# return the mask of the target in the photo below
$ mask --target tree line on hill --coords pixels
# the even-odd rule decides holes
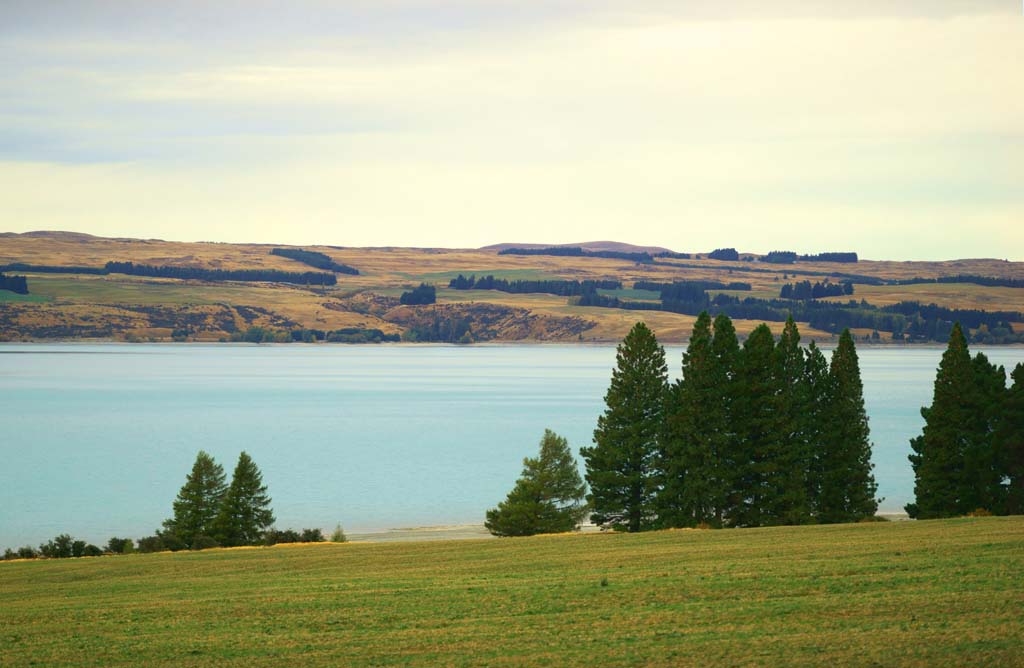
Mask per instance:
[[[780,299],[804,300],[817,299],[828,297],[854,295],[854,286],[852,282],[832,283],[827,280],[823,282],[815,282],[805,281],[784,284],[780,290]]]
[[[435,286],[422,282],[419,286],[410,291],[403,292],[400,297],[400,304],[407,305],[427,305],[436,303],[436,290]]]
[[[777,343],[766,324],[757,327],[741,348],[730,318],[700,314],[683,360],[681,380],[669,384],[664,350],[646,324],[638,323],[620,344],[604,411],[594,433],[594,446],[581,449],[590,490],[587,494],[565,439],[547,430],[537,458],[524,460],[523,474],[505,500],[487,513],[486,526],[495,535],[512,536],[573,530],[588,512],[598,525],[631,532],[672,527],[742,527],[789,524],[854,522],[873,519],[877,510],[869,431],[857,354],[852,336],[845,330],[830,363],[813,343],[804,350],[796,324],[790,319]]]
[[[544,293],[562,296],[577,296],[600,289],[613,290],[622,289],[622,282],[613,280],[510,280],[497,278],[492,275],[483,276],[478,278],[474,275],[467,277],[459,273],[459,276],[450,280],[448,288],[459,290],[495,290],[508,293]]]
[[[800,255],[792,251],[771,251],[760,259],[763,262],[774,264],[792,264],[797,261],[818,262],[855,263],[859,261],[858,254],[854,252],[828,252],[816,254]]]
[[[707,254],[707,258],[710,259],[722,261],[739,261],[740,257],[738,251],[734,248],[718,248]]]
[[[953,328],[937,371],[931,405],[920,410],[926,422],[921,434],[910,441],[913,452],[909,457],[915,476],[915,501],[905,507],[911,518],[927,519],[974,514],[1024,514],[1024,364],[1017,364],[1011,375],[1012,385],[1007,387],[1005,369],[989,361],[983,353],[977,353],[972,359],[962,327],[957,323]]]
[[[26,276],[8,276],[4,273],[0,273],[0,290],[5,290],[13,292],[17,294],[29,294]]]
[[[387,334],[376,328],[343,328],[335,330],[306,329],[284,330],[278,330],[256,326],[251,326],[246,329],[232,333],[227,341],[253,343],[290,343],[294,342],[311,343],[321,342],[334,343],[369,343],[398,342],[402,337],[398,334]],[[189,332],[185,332],[181,340],[187,337]]]
[[[642,264],[650,264],[654,262],[653,256],[648,252],[635,252],[604,250],[587,250],[580,247],[548,247],[546,248],[511,248],[500,250],[498,255],[545,256],[582,257],[590,257],[627,260]]]
[[[229,485],[223,468],[206,452],[200,451],[186,480],[172,504],[172,515],[155,534],[133,541],[128,538],[111,538],[105,549],[73,539],[67,534],[62,534],[35,549],[29,546],[5,550],[4,559],[57,558],[186,550],[201,550],[210,548],[304,542],[324,542],[325,538],[321,529],[304,529],[300,531],[272,528],[275,520],[261,472],[246,452],[241,452]],[[330,538],[331,542],[346,542],[344,532],[339,524]]]
[[[292,259],[322,270],[351,275],[358,275],[359,271],[355,268],[335,261],[327,255],[323,253],[301,249],[287,248],[275,248],[271,250],[271,254]]]
[[[1024,341],[1024,332],[1015,332],[1011,322],[1024,320],[1024,315],[1017,312],[956,309],[905,301],[879,308],[865,301],[821,302],[812,298],[815,287],[811,286],[812,299],[764,299],[748,297],[742,299],[726,294],[710,295],[690,285],[662,293],[660,303],[627,300],[598,294],[584,295],[578,305],[631,310],[653,310],[695,315],[707,309],[712,315],[724,314],[737,319],[783,322],[790,318],[809,323],[812,328],[837,334],[845,329],[867,329],[891,332],[894,340],[946,341],[956,320],[978,331],[980,336],[990,342],[1005,343]]]
[[[667,291],[671,294],[673,290],[693,288],[702,291],[715,290],[752,291],[752,284],[745,282],[734,282],[726,283],[710,280],[686,280],[666,283],[647,281],[636,281],[633,289],[651,291],[663,293]]]
[[[159,265],[150,265],[111,261],[101,267],[62,266],[15,263],[0,267],[0,271],[17,271],[47,273],[106,275],[111,273],[164,278],[190,279],[214,282],[223,281],[256,282],[277,282],[321,286],[336,285],[337,279],[333,273],[309,272],[289,272],[273,269],[249,269],[227,270]]]
[[[962,275],[945,276],[930,278],[917,277],[908,279],[897,279],[890,281],[890,284],[897,285],[930,284],[934,283],[939,284],[960,283],[973,284],[990,287],[1001,287],[1024,288],[1024,279],[1008,278],[960,274]]]

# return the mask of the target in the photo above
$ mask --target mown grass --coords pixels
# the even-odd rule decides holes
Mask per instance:
[[[377,666],[400,665],[585,666],[619,665],[838,666],[1015,666],[1024,663],[1024,593],[1019,586],[1024,568],[1024,517],[724,531],[675,531],[636,535],[570,535],[527,539],[303,546],[0,564],[1,647],[3,665],[274,665]]]

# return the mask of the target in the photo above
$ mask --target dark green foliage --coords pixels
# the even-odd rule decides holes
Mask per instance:
[[[167,551],[168,548],[165,545],[163,539],[160,535],[154,535],[152,536],[144,537],[137,540],[137,551],[141,553],[150,553]]]
[[[720,248],[713,251],[707,255],[708,259],[727,261],[739,261],[739,255],[735,248]]]
[[[857,521],[866,517],[873,517],[877,511],[878,503],[875,497],[877,486],[872,473],[871,453],[868,420],[864,404],[858,357],[853,339],[849,331],[845,329],[833,354],[829,370],[825,406],[819,418],[821,427],[816,460],[820,474],[817,509],[819,521],[828,523]]]
[[[800,346],[800,335],[796,323],[790,317],[774,351],[773,367],[776,394],[775,437],[768,441],[776,446],[774,452],[768,452],[768,495],[766,502],[767,523],[792,525],[806,523],[811,515],[810,500],[807,495],[810,463],[810,451],[804,431],[804,418],[811,398],[806,384],[804,351]]]
[[[762,258],[763,262],[775,264],[793,264],[797,259],[797,253],[790,251],[772,251]]]
[[[358,275],[359,271],[353,267],[336,262],[327,255],[320,252],[289,248],[275,248],[271,250],[271,254],[295,260],[316,268],[334,272],[352,275]]]
[[[226,489],[225,474],[223,469],[206,451],[199,451],[191,471],[173,503],[173,517],[163,523],[165,534],[173,534],[189,548],[196,536],[211,534],[214,520],[218,514]]]
[[[578,296],[594,292],[599,289],[619,289],[623,286],[620,281],[604,280],[586,280],[582,281],[556,280],[517,280],[497,279],[492,275],[484,276],[478,279],[474,274],[467,278],[461,274],[449,282],[449,288],[459,290],[495,290],[510,293],[545,293],[563,296]]]
[[[831,283],[826,278],[826,282],[816,282],[812,285],[810,281],[804,281],[791,284],[786,284],[781,287],[780,294],[780,299],[806,300],[837,296],[852,295],[854,291],[853,282]]]
[[[691,527],[703,523],[718,526],[722,525],[731,477],[727,465],[731,433],[729,414],[729,398],[730,366],[734,356],[729,349],[736,344],[734,331],[730,332],[723,321],[716,321],[715,338],[719,338],[718,347],[730,352],[726,356],[716,349],[710,317],[705,311],[697,318],[683,362],[681,380],[671,388],[666,409],[666,432],[661,454],[660,468],[662,483],[657,499],[659,525],[667,527]]]
[[[671,283],[661,283],[649,281],[635,281],[633,287],[637,290],[647,290],[664,293],[669,290],[669,297],[679,299],[679,293],[672,294],[674,290],[684,290],[688,288],[695,288],[701,291],[715,290],[752,291],[752,284],[745,282],[734,282],[726,283],[710,280],[689,280],[687,281],[675,281]]]
[[[82,556],[91,557],[101,556],[105,553],[101,548],[93,544],[86,544],[83,550]]]
[[[162,532],[158,534],[162,541],[165,548],[170,551],[175,552],[188,549],[189,545],[180,537],[176,534],[169,532]]]
[[[955,323],[937,372],[932,405],[921,410],[926,423],[921,435],[911,440],[912,454],[910,458],[915,474],[915,502],[906,508],[911,517],[925,519],[962,515],[980,508],[993,512],[1002,511],[1004,493],[995,436],[1000,409],[1004,408],[1005,375],[1003,369],[992,366],[982,354],[972,360],[960,324]]]
[[[37,550],[30,546],[23,546],[17,550],[17,557],[21,559],[30,559],[37,558],[40,556]]]
[[[171,266],[155,266],[125,262],[116,262],[112,261],[105,264],[106,273],[117,273],[130,275],[210,281],[277,282],[323,286],[337,284],[337,279],[334,273],[303,272],[288,272],[271,269],[254,269],[226,270]]]
[[[220,544],[212,537],[205,535],[198,535],[193,538],[190,548],[191,549],[196,551],[220,547]]]
[[[271,500],[267,493],[267,487],[263,485],[261,473],[247,453],[242,451],[232,477],[231,483],[223,497],[219,512],[213,523],[210,534],[223,546],[255,545],[261,542],[265,531],[274,523],[274,516],[270,507]]]
[[[325,538],[321,529],[318,528],[314,529],[303,529],[300,536],[300,542],[325,542]]]
[[[522,474],[505,500],[494,509],[487,511],[485,525],[492,534],[500,536],[524,536],[547,533],[559,533],[576,530],[588,510],[582,502],[587,492],[567,441],[550,430],[545,430],[538,458],[524,458]]]
[[[233,342],[260,343],[284,343],[293,341],[291,334],[286,332],[273,330],[257,326],[250,326],[245,330],[233,332],[229,340]]]
[[[396,342],[401,340],[401,336],[397,334],[385,334],[382,330],[374,328],[344,328],[335,330],[326,333],[326,340],[330,343],[369,343]]]
[[[659,443],[663,430],[663,413],[667,384],[667,371],[664,352],[652,331],[640,321],[633,327],[617,350],[617,363],[605,401],[607,407],[594,433],[594,446],[580,450],[587,467],[586,477],[591,490],[588,496],[593,512],[592,519],[598,524],[632,532],[652,528],[657,520],[654,499],[658,484],[657,473]]]
[[[275,529],[269,529],[264,536],[264,544],[271,545],[289,543],[297,543],[301,541],[301,536],[297,531],[290,529],[285,529],[281,530]]]
[[[400,303],[404,305],[426,305],[436,303],[436,287],[423,282],[419,286],[410,291],[403,292],[400,297]]]
[[[857,252],[826,252],[818,254],[800,255],[798,259],[801,261],[816,262],[857,263],[859,258]]]
[[[1008,515],[1024,514],[1024,362],[1016,366],[1011,375],[1013,384],[1005,396],[1002,406],[1002,415],[996,434],[996,452],[1001,469],[1009,479],[1006,494],[1005,510]]]
[[[984,286],[996,286],[1003,287],[1024,288],[1024,279],[982,276],[976,275],[955,275],[933,278],[925,278],[917,277],[909,279],[898,279],[890,282],[893,284],[902,285],[937,283],[962,283],[979,285]]]
[[[0,266],[0,272],[9,271],[18,271],[38,273],[84,274],[103,275],[109,273],[105,268],[101,267],[67,266],[39,265],[24,263],[13,263]]]
[[[129,553],[134,551],[134,543],[132,539],[128,538],[111,537],[106,546],[106,551],[112,554],[120,554]]]
[[[808,347],[805,358],[803,382],[807,399],[803,414],[801,431],[807,448],[807,493],[812,517],[820,519],[822,501],[821,499],[828,453],[830,408],[829,403],[831,395],[831,378],[829,374],[829,362],[812,340]]]
[[[77,558],[83,556],[87,545],[85,541],[77,540],[72,542],[72,556]]]
[[[29,294],[26,277],[22,276],[7,276],[0,272],[0,290],[4,290],[11,291],[17,294]]]
[[[40,545],[39,550],[40,555],[47,558],[69,558],[73,556],[73,546],[74,542],[70,535],[66,534],[61,534],[46,543]]]

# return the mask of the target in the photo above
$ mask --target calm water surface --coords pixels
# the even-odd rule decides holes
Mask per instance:
[[[545,427],[566,435],[574,449],[589,445],[614,363],[615,347],[553,346],[321,346],[0,344],[0,547],[37,543],[64,531],[100,544],[113,535],[139,536],[153,532],[167,515],[199,448],[211,452],[230,474],[240,450],[249,451],[265,476],[280,527],[332,527],[339,521],[349,530],[481,522],[484,510],[503,498],[519,473],[523,456],[533,455]],[[911,499],[913,484],[908,439],[920,431],[919,407],[929,402],[940,348],[860,348],[860,355],[883,510],[898,510]],[[980,349],[1008,369],[1024,359],[1024,348]],[[669,348],[670,368],[678,372],[682,348]]]

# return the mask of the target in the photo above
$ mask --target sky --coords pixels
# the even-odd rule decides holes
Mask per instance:
[[[699,252],[729,246],[745,251],[856,251],[871,259],[1024,258],[1024,22],[1020,0],[666,1],[205,0],[90,2],[0,0],[0,231],[67,230],[122,237],[357,246],[475,247],[500,242],[564,243],[606,239]]]

